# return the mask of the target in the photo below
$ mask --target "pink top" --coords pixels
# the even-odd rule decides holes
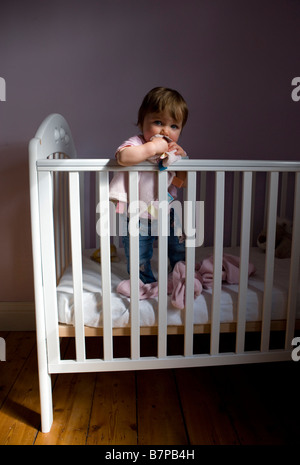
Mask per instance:
[[[156,203],[158,200],[158,177],[156,172],[151,172],[143,171],[138,173],[139,185],[140,217],[151,218],[150,210],[149,208],[151,204],[154,208]],[[124,172],[115,172],[112,180],[110,183],[110,199],[119,202],[128,203],[128,175]],[[144,144],[145,141],[142,135],[136,135],[125,141],[118,147],[116,154],[121,149],[128,146],[136,146]],[[170,193],[174,199],[176,195],[176,188],[171,184],[176,172],[172,171],[168,171],[168,184]],[[155,164],[159,161],[159,157],[153,157],[148,160]]]

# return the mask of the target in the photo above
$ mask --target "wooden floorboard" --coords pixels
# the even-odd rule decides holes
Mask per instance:
[[[211,375],[212,368],[198,368],[194,369],[184,369],[176,370],[176,374],[182,406],[184,416],[189,434],[190,443],[194,445],[210,444],[215,445],[229,445],[239,444],[238,438],[230,417],[224,408],[222,396],[218,391]]]
[[[83,375],[70,373],[63,376],[58,376],[53,391],[53,402],[54,416],[55,420],[50,432],[46,434],[39,432],[35,442],[36,445],[80,445],[85,444],[89,426],[90,411],[93,399],[94,389],[96,374],[92,373],[88,373]],[[74,347],[70,344],[65,353],[65,357],[69,359],[74,358]]]
[[[20,342],[19,338],[14,336],[18,333],[13,333],[6,338],[7,361],[1,363],[1,380],[5,375],[6,369],[10,370],[11,365],[19,365],[19,371],[16,378],[15,370],[11,370],[14,374],[10,383],[10,388],[2,404],[0,412],[0,445],[10,445],[33,444],[40,425],[40,417],[37,365],[35,346],[33,343],[34,339],[33,333],[30,338],[32,342],[30,351],[27,342],[28,337],[24,335],[24,353],[22,344],[18,344],[19,350],[17,351],[15,345],[17,341]]]
[[[175,380],[173,370],[154,370],[152,371],[141,371],[137,372],[137,380],[138,436],[138,445],[184,445],[188,444],[188,440],[183,419]]]
[[[40,433],[40,411],[35,336],[35,332],[0,332],[0,337],[4,337],[6,342],[6,361],[0,363],[0,445],[54,445],[58,444],[97,445],[173,445],[270,444],[298,444],[300,429],[299,423],[300,413],[296,382],[298,378],[300,365],[295,362],[186,369],[56,375],[52,377],[53,390],[54,422],[49,434]],[[61,351],[69,358],[74,352],[74,343],[63,338]],[[90,357],[99,352],[99,340],[91,337],[87,351]],[[126,339],[115,344],[117,351],[126,350]],[[151,339],[144,349],[150,353],[153,349]]]
[[[90,425],[86,443],[89,445],[137,445],[136,399],[136,381],[134,372],[114,372],[110,373],[98,373],[96,379],[94,396],[91,410]]]

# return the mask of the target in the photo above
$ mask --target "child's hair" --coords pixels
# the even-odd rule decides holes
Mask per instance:
[[[182,124],[182,129],[186,123],[188,116],[188,109],[187,105],[185,101],[178,91],[169,88],[161,87],[157,87],[150,90],[144,98],[138,113],[138,119],[137,126],[142,127],[145,116],[148,113],[159,113],[163,111],[168,111],[173,119],[178,122],[180,121]]]

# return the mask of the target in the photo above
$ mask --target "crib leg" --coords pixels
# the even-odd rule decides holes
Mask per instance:
[[[51,376],[46,371],[40,370],[39,378],[40,394],[41,421],[41,430],[44,434],[50,431],[53,421],[53,414],[52,393],[52,389]]]
[[[45,433],[49,432],[51,428],[53,420],[52,386],[51,376],[48,372],[47,352],[45,338],[39,336],[39,330],[37,333],[37,348],[38,362],[39,384],[40,403],[41,417],[41,431]]]

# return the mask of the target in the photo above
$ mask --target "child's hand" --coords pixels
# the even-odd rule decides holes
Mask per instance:
[[[181,146],[174,142],[170,142],[168,145],[168,147],[167,151],[170,152],[174,150],[176,150],[176,155],[179,155],[183,157],[186,156],[186,153]]]
[[[168,143],[164,138],[160,137],[153,137],[151,140],[151,142],[155,145],[156,155],[160,155],[167,151],[168,151]]]

